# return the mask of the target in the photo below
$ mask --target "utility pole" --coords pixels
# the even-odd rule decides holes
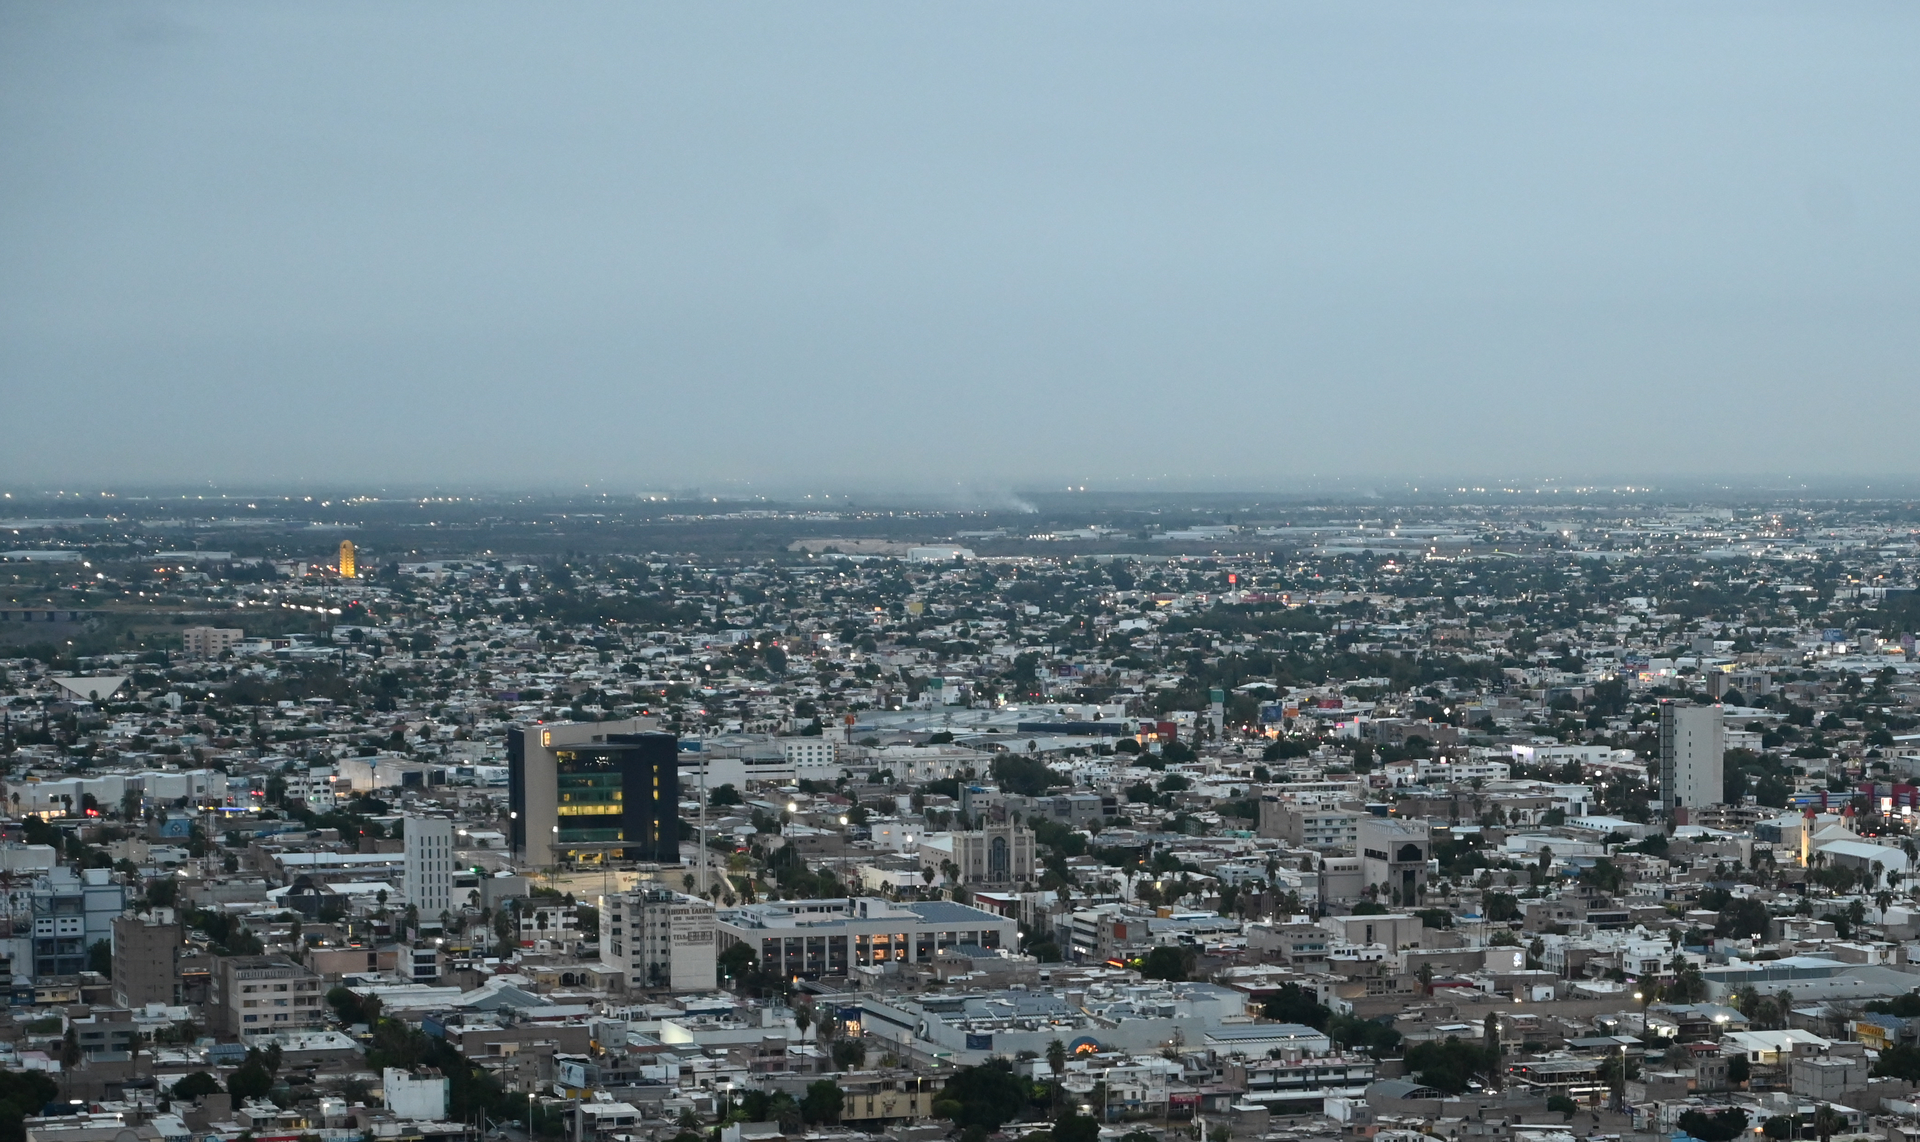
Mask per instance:
[[[711,891],[711,851],[708,845],[707,806],[708,798],[708,757],[704,747],[706,743],[702,742],[702,748],[699,752],[700,800],[699,817],[699,891],[704,898]]]

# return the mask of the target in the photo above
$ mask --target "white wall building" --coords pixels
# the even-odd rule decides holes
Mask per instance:
[[[444,1076],[416,1077],[401,1069],[389,1067],[382,1072],[385,1105],[401,1120],[440,1121],[445,1119],[448,1112],[448,1098],[449,1082]]]
[[[800,736],[780,739],[781,748],[787,762],[792,766],[796,779],[831,782],[841,776],[836,743],[831,739],[820,736]]]
[[[1694,706],[1664,701],[1660,707],[1660,735],[1661,757],[1660,790],[1663,807],[1671,814],[1676,808],[1693,809],[1721,803],[1724,796],[1723,775],[1724,747],[1722,710],[1720,706]]]
[[[456,906],[452,893],[454,869],[454,828],[452,820],[444,818],[408,817],[404,825],[404,870],[403,890],[408,903],[417,909],[419,922],[423,927],[438,928],[441,913],[452,911]]]
[[[1615,751],[1611,746],[1561,743],[1543,744],[1515,744],[1510,747],[1512,759],[1523,764],[1542,765],[1563,765],[1569,761],[1581,764],[1599,764],[1611,760]]]
[[[561,906],[523,907],[519,912],[519,940],[522,947],[540,952],[571,949],[579,930],[576,908]]]
[[[716,911],[710,901],[657,887],[643,887],[624,894],[600,898],[601,927],[600,950],[602,963],[626,973],[631,988],[667,988],[676,992],[710,990],[717,985]]]
[[[312,766],[304,772],[296,771],[285,776],[286,797],[291,800],[297,800],[313,813],[324,813],[332,810],[338,805],[334,786],[335,772],[331,766]]]
[[[118,808],[129,791],[140,796],[146,806],[168,807],[183,799],[195,808],[205,803],[228,804],[227,774],[217,770],[202,769],[187,771],[147,771],[131,774],[107,774],[51,780],[9,779],[0,789],[11,812],[46,816],[81,815],[84,795],[91,794],[103,809]]]

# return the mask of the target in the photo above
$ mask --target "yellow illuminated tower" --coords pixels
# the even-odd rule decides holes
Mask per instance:
[[[340,544],[339,550],[338,565],[340,576],[349,578],[356,577],[355,558],[355,547],[351,540],[343,540]]]

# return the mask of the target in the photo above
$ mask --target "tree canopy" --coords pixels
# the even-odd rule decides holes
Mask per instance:
[[[1441,1042],[1431,1041],[1418,1043],[1405,1052],[1405,1063],[1409,1072],[1415,1073],[1422,1084],[1453,1094],[1464,1092],[1473,1074],[1489,1071],[1498,1061],[1477,1041],[1464,1041],[1453,1035]]]
[[[951,1076],[933,1107],[936,1116],[947,1118],[962,1127],[978,1126],[991,1131],[1018,1117],[1027,1105],[1030,1095],[1027,1084],[1014,1074],[1009,1061],[996,1058],[976,1066],[961,1069]]]
[[[1140,969],[1143,978],[1178,982],[1187,980],[1189,976],[1191,952],[1171,946],[1161,946],[1153,949],[1145,958]]]
[[[0,1142],[21,1142],[24,1137],[23,1117],[38,1114],[45,1105],[55,1099],[59,1092],[56,1082],[43,1071],[20,1071],[0,1072]]]
[[[1304,1025],[1325,1031],[1332,1012],[1317,1000],[1314,993],[1296,984],[1286,983],[1265,999],[1262,1010],[1265,1017],[1273,1020]]]
[[[1711,1114],[1697,1110],[1685,1112],[1680,1116],[1679,1125],[1684,1131],[1703,1142],[1729,1142],[1747,1129],[1748,1119],[1746,1112],[1737,1108],[1730,1107]]]

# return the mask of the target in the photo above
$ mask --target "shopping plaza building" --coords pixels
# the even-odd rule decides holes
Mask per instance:
[[[938,950],[969,945],[987,949],[1018,949],[1017,921],[985,910],[948,901],[896,903],[881,898],[857,897],[819,900],[790,900],[723,909],[717,915],[718,953],[739,942],[750,945],[762,970],[778,970],[790,979],[846,976],[852,968],[932,961]]]

